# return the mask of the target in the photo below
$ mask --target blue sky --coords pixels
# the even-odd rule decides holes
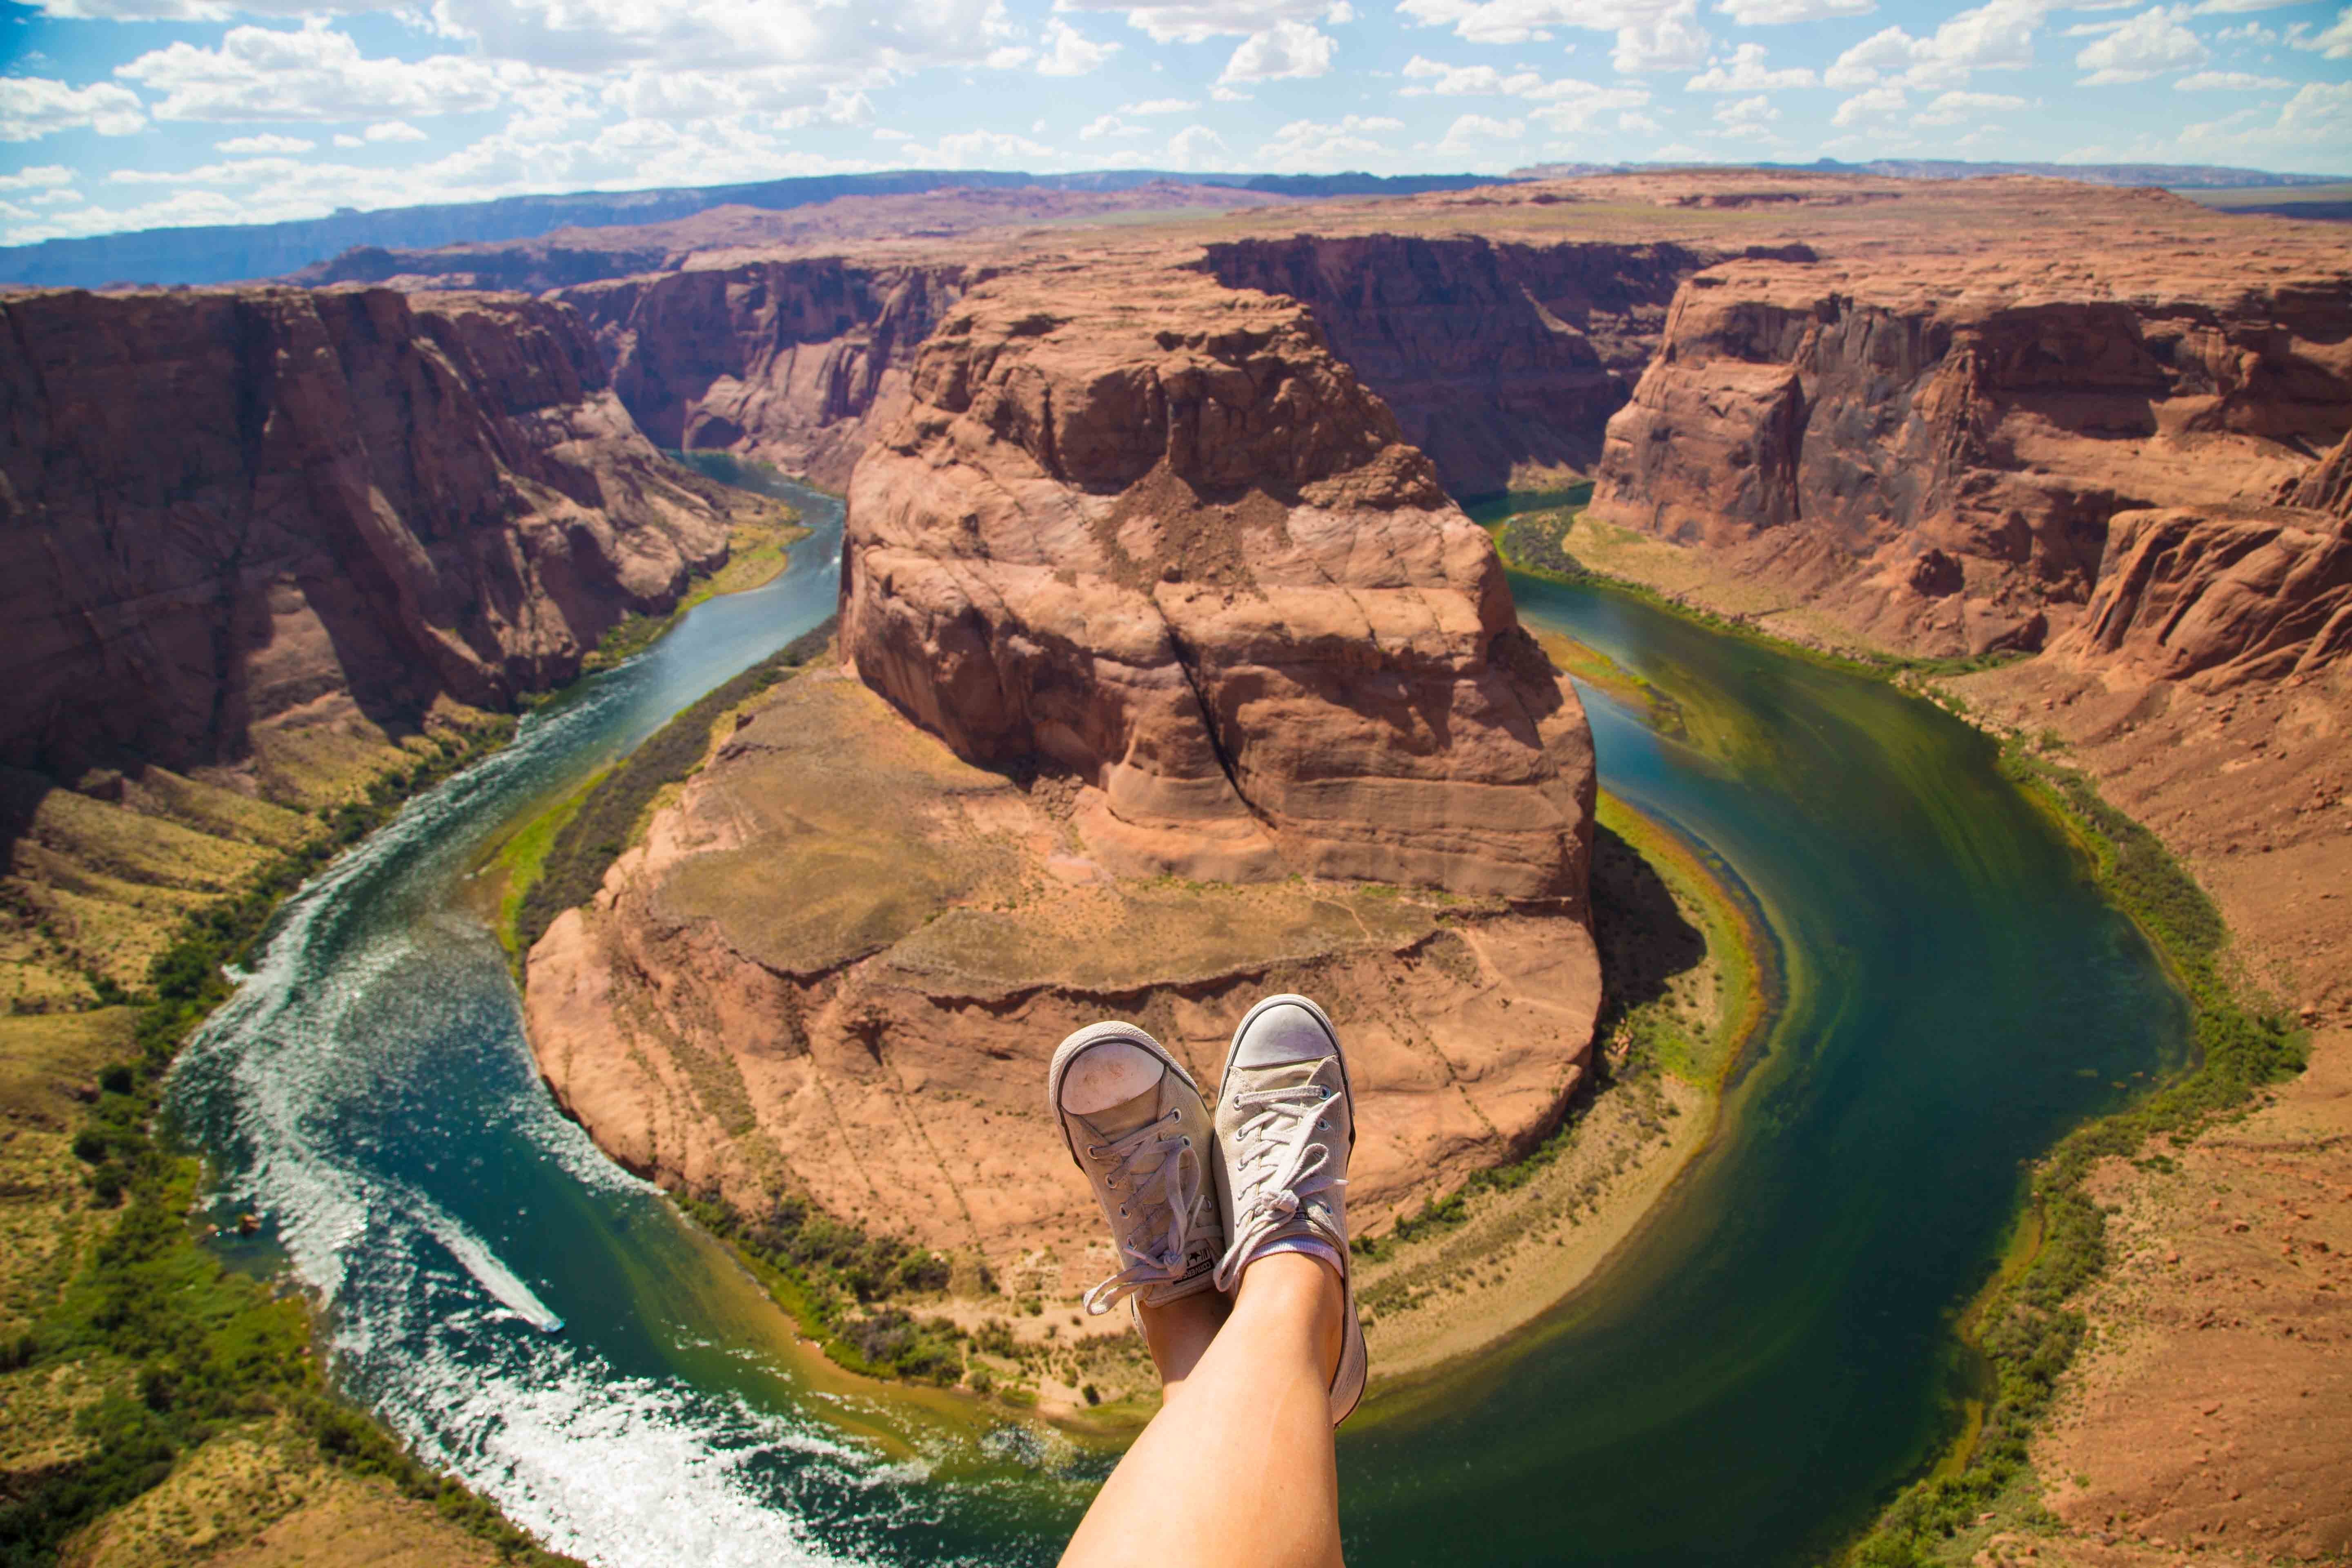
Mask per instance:
[[[2102,0],[2065,5],[2037,0],[42,0],[0,5],[0,244],[157,225],[278,220],[329,211],[555,190],[693,184],[895,167],[1498,172],[1541,160],[1801,160],[1892,155],[2233,163],[2286,171],[2352,174],[2352,5],[2264,0]]]

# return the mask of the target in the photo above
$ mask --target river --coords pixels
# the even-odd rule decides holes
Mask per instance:
[[[1373,1402],[1340,1440],[1349,1563],[1802,1563],[1861,1521],[1941,1439],[1971,1370],[1956,1354],[1951,1314],[1984,1275],[2030,1159],[2079,1119],[2113,1108],[2185,1050],[2185,1014],[2137,932],[2098,900],[2063,837],[1997,773],[1992,745],[1957,721],[1883,684],[1687,623],[1612,590],[1515,580],[1524,616],[1601,649],[1708,719],[1705,751],[1662,739],[1607,700],[1588,695],[1604,784],[1714,849],[1746,880],[1779,937],[1785,993],[1727,1101],[1719,1132],[1624,1255],[1537,1327],[1439,1384]],[[832,497],[751,476],[800,505],[815,531],[769,587],[702,605],[651,651],[527,718],[515,744],[425,795],[289,902],[252,973],[183,1057],[169,1101],[176,1124],[215,1161],[217,1210],[266,1215],[261,1236],[227,1245],[240,1267],[287,1268],[319,1299],[339,1384],[560,1552],[627,1568],[813,1563],[1049,1563],[1108,1460],[945,1395],[877,1398],[801,1355],[754,1286],[651,1188],[612,1165],[554,1108],[530,1065],[511,978],[466,882],[490,846],[703,693],[832,612],[842,515]]]

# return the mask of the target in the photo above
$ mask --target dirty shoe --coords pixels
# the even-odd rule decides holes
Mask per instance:
[[[1086,1293],[1085,1310],[1098,1316],[1129,1296],[1141,1305],[1157,1305],[1211,1289],[1225,1234],[1211,1172],[1212,1124],[1202,1097],[1186,1070],[1145,1031],[1129,1024],[1105,1021],[1074,1032],[1059,1045],[1049,1069],[1048,1102],[1075,1161],[1088,1178],[1112,1232],[1122,1268]]]
[[[1234,1289],[1247,1263],[1270,1249],[1302,1251],[1335,1267],[1343,1284],[1343,1349],[1330,1391],[1331,1421],[1337,1426],[1361,1398],[1367,1376],[1366,1351],[1353,1298],[1343,1194],[1355,1133],[1349,1082],[1336,1032],[1322,1009],[1306,997],[1280,994],[1253,1006],[1233,1036],[1215,1111],[1227,1247],[1215,1274],[1219,1289]]]

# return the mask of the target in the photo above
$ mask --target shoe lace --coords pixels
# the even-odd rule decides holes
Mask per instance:
[[[1307,1197],[1347,1184],[1345,1177],[1332,1173],[1330,1146],[1316,1135],[1331,1131],[1320,1112],[1335,1093],[1321,1084],[1310,1083],[1243,1093],[1237,1099],[1237,1107],[1251,1113],[1226,1144],[1237,1208],[1230,1245],[1217,1266],[1213,1282],[1219,1290],[1232,1290],[1237,1283],[1244,1265],[1262,1244],[1299,1222]]]
[[[1192,1215],[1201,1191],[1202,1163],[1188,1137],[1161,1131],[1180,1117],[1173,1108],[1161,1116],[1105,1143],[1087,1147],[1088,1158],[1113,1163],[1104,1180],[1107,1189],[1124,1197],[1119,1213],[1134,1222],[1119,1237],[1121,1253],[1134,1260],[1089,1289],[1083,1300],[1089,1315],[1103,1315],[1136,1290],[1181,1278]],[[1160,1156],[1155,1170],[1139,1174],[1134,1168],[1141,1155],[1156,1152]],[[1151,1234],[1156,1222],[1160,1234]]]

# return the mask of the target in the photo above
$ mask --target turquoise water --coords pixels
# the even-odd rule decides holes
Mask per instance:
[[[1518,583],[1524,613],[1600,647],[1714,718],[1712,754],[1664,743],[1614,707],[1591,704],[1608,786],[1720,851],[1756,892],[1780,939],[1789,993],[1711,1147],[1628,1254],[1533,1333],[1433,1389],[1376,1405],[1342,1437],[1343,1515],[1351,1562],[1793,1563],[1855,1521],[1929,1450],[1955,1380],[1948,1315],[1979,1281],[2016,1191],[2021,1163],[2181,1050],[2182,1014],[2134,932],[2093,897],[2063,842],[1996,774],[1991,749],[1954,720],[1878,685],[1694,627],[1611,593]],[[527,721],[516,745],[422,798],[290,903],[254,973],[183,1059],[172,1109],[216,1162],[219,1202],[268,1216],[254,1249],[281,1254],[322,1303],[341,1385],[562,1552],[628,1568],[812,1563],[1049,1563],[1108,1461],[947,1398],[877,1400],[808,1367],[751,1286],[651,1189],[608,1163],[554,1108],[532,1070],[504,959],[467,901],[467,873],[506,832],[711,687],[820,622],[833,608],[841,514],[831,497],[751,476],[800,503],[816,531],[774,585],[700,606],[656,648]]]

